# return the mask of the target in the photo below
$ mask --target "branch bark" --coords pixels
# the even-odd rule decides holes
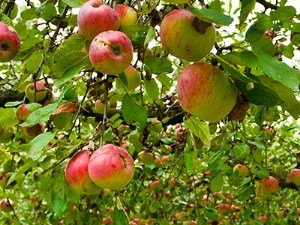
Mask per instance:
[[[256,2],[257,2],[264,6],[266,10],[267,9],[269,8],[275,10],[279,7],[278,6],[266,1],[267,0],[256,0]]]

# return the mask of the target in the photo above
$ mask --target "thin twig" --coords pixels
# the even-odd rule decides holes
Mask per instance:
[[[266,10],[267,9],[269,8],[275,10],[279,7],[278,6],[268,2],[265,0],[256,0],[256,2],[257,2],[264,6]]]

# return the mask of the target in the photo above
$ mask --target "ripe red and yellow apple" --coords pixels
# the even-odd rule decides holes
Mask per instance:
[[[219,213],[225,215],[223,214],[227,214],[231,212],[231,205],[224,203],[222,203],[218,205],[218,211]]]
[[[181,72],[179,76],[177,89],[179,102],[184,110],[191,114],[209,122],[216,122],[224,118],[228,115],[235,105],[237,97],[237,92],[235,86],[230,81],[225,73],[219,69],[211,65],[204,62],[197,62],[185,67]]]
[[[104,114],[104,110],[105,106],[104,102],[100,99],[97,99],[95,102],[95,107],[94,105],[95,111],[95,112],[100,114]],[[108,100],[106,106],[106,111],[110,110],[110,103]]]
[[[126,77],[126,83],[123,83],[125,89],[130,92],[131,91],[133,91],[140,85],[141,81],[141,77],[140,73],[137,69],[130,65],[124,70],[124,73]]]
[[[10,199],[4,198],[6,199],[2,199],[0,202],[0,211],[7,212],[11,211],[11,210],[14,206],[14,202]]]
[[[25,89],[25,94],[27,98],[31,103],[34,102],[41,103],[47,98],[48,94],[48,89],[46,88],[44,80],[39,80],[41,81],[32,82],[27,85]]]
[[[295,168],[291,170],[288,177],[289,177],[290,181],[297,185],[300,185],[300,169]]]
[[[136,24],[138,16],[136,11],[131,7],[123,4],[118,4],[116,8],[117,13],[118,13],[120,19],[120,23],[121,27],[127,26],[131,25]]]
[[[92,153],[88,166],[89,175],[92,181],[101,188],[105,188],[115,190],[119,190],[123,188],[132,180],[134,173],[135,168],[134,166],[134,162],[132,158],[128,152],[124,149],[120,147],[116,146],[112,144],[107,144],[102,146]]]
[[[92,40],[97,35],[102,32],[110,30],[118,30],[120,25],[120,19],[118,13],[112,8],[100,0],[90,0],[82,5],[78,13],[77,21],[79,28],[79,32],[85,36],[88,40]]]
[[[264,197],[265,196],[269,196],[271,194],[276,193],[279,189],[279,185],[278,181],[275,177],[271,176],[269,176],[263,179],[258,182],[257,181],[256,190],[256,195]]]
[[[238,171],[237,172],[240,177],[244,177],[248,175],[249,173],[249,169],[247,168],[248,167],[242,164],[238,164],[234,166],[233,170],[234,172]]]
[[[18,34],[14,28],[0,21],[0,62],[7,62],[15,58],[19,51],[21,42],[19,37]]]
[[[213,24],[203,21],[199,19],[192,13],[185,9],[174,9],[163,18],[160,28],[160,36],[163,48],[167,51],[174,56],[184,60],[193,61],[199,61],[209,53],[213,47],[215,42],[215,29]]]
[[[77,153],[72,157],[67,166],[65,170],[65,176],[66,180],[71,187],[76,191],[79,193],[89,195],[99,193],[100,189],[90,178],[88,171],[88,166],[90,158],[90,154],[88,150],[82,150]]]
[[[16,113],[17,118],[21,121],[25,121],[31,112],[28,108],[27,105],[28,104],[24,104],[24,103],[22,104],[17,108]]]
[[[130,64],[133,57],[133,47],[131,42],[127,35],[119,31],[115,31],[109,30],[111,31],[106,31],[98,34],[93,40],[90,46],[89,53],[89,58],[91,63],[96,70],[102,73],[112,75],[117,75],[125,70]]]

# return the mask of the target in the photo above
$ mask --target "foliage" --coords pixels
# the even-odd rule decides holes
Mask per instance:
[[[85,2],[81,0],[41,0],[18,3],[13,1],[0,1],[0,20],[12,25],[17,31],[22,41],[20,52],[12,62],[0,64],[0,134],[4,130],[5,134],[0,135],[0,198],[13,199],[14,205],[9,212],[0,211],[0,221],[4,224],[107,224],[168,224],[260,224],[259,215],[267,215],[269,224],[299,224],[299,210],[300,206],[299,187],[289,181],[287,177],[290,170],[299,166],[300,107],[299,94],[300,75],[299,71],[300,17],[295,8],[285,0],[272,4],[266,1],[243,0],[236,5],[229,1],[216,0],[190,1],[185,4],[173,4],[166,1],[124,1],[137,10],[139,17],[138,24],[120,28],[133,42],[135,58],[132,64],[141,72],[142,82],[135,91],[127,92],[122,83],[126,84],[124,74],[109,76],[94,71],[88,57],[89,42],[78,32],[77,21],[78,8]],[[211,53],[202,60],[220,68],[228,74],[243,97],[243,102],[251,103],[244,120],[234,121],[227,118],[217,123],[209,123],[183,112],[177,100],[176,88],[178,75],[182,69],[191,63],[168,55],[161,46],[159,35],[159,26],[163,17],[174,8],[189,8],[191,12],[201,19],[215,23],[217,34],[216,44]],[[104,143],[111,143],[126,148],[135,161],[136,171],[133,179],[127,187],[120,191],[100,190],[98,195],[84,196],[78,194],[67,185],[64,176],[64,170],[70,157],[84,146],[92,151]],[[26,121],[18,121],[15,112],[20,104],[28,101],[24,96],[25,86],[35,80],[45,80],[47,86],[53,93],[49,101],[36,105]],[[280,189],[277,193],[267,196],[259,194],[257,189],[259,181],[271,174],[279,180]],[[94,112],[94,103],[99,97],[112,106],[103,116]],[[21,127],[31,127],[41,123],[45,128],[42,133],[33,137],[23,133]],[[240,177],[232,168],[239,163],[246,165],[251,172],[245,177]],[[152,152],[155,158],[150,164],[142,162],[138,154],[144,150]],[[222,213],[217,207],[222,203],[231,205],[230,213]],[[22,93],[21,97],[6,94],[15,91]]]

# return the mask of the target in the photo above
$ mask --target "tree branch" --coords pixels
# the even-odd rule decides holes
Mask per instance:
[[[14,101],[22,101],[24,98],[24,93],[21,93],[17,91],[8,90],[6,91],[0,91],[0,107],[4,107],[7,102]]]
[[[279,7],[278,6],[268,2],[265,0],[256,0],[256,2],[257,2],[264,6],[266,10],[267,9],[269,8],[275,10]]]

